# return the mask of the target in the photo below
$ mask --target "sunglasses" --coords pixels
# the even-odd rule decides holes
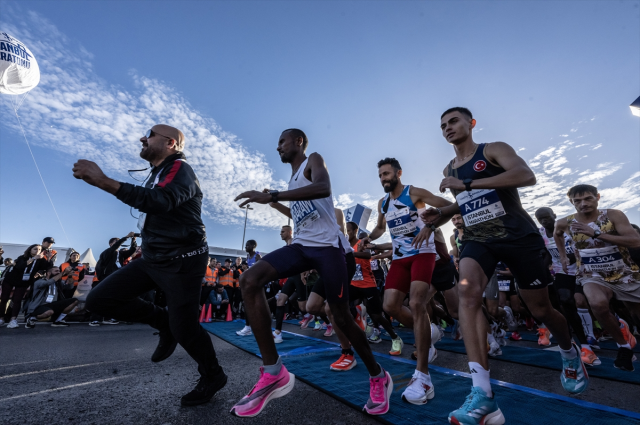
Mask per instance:
[[[162,134],[156,133],[150,129],[144,134],[144,137],[148,139],[156,135],[163,136],[161,137],[169,138],[169,137],[161,135]]]

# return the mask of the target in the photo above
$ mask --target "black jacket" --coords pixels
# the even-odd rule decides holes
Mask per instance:
[[[35,274],[38,272],[44,272],[51,267],[50,262],[43,258],[36,260],[36,264],[27,265],[29,258],[22,255],[16,259],[14,267],[9,272],[5,274],[5,281],[3,282],[10,283],[16,287],[27,287],[33,284],[35,280]],[[30,271],[28,280],[23,280],[23,276],[28,269]]]
[[[100,254],[99,259],[96,265],[96,274],[99,280],[102,280],[118,269],[120,264],[116,264],[116,261],[119,261],[119,249],[122,244],[127,240],[127,237],[123,237],[117,241],[111,246],[105,250]]]
[[[206,230],[201,218],[201,211],[203,195],[197,178],[191,166],[187,164],[183,153],[179,152],[166,158],[159,166],[152,168],[152,172],[144,187],[122,182],[116,196],[119,200],[137,209],[142,213],[147,213],[145,224],[141,231],[142,241],[142,256],[144,260],[152,262],[161,262],[192,251],[206,245]]]

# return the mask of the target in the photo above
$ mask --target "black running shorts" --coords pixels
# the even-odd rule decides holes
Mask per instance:
[[[346,264],[348,281],[350,283],[356,271],[356,265],[355,258],[352,252],[345,255]],[[321,274],[319,279],[313,286],[311,292],[315,293],[324,299],[327,299],[325,286],[327,285],[325,283],[326,281]]]
[[[445,291],[451,289],[455,286],[455,282],[454,282],[456,270],[453,262],[450,262],[444,265],[440,265],[436,264],[433,273],[431,283],[437,291]]]
[[[368,314],[382,314],[382,300],[378,288],[371,287],[367,288],[359,288],[352,285],[350,287],[350,301],[360,300],[366,304]]]
[[[488,280],[493,276],[497,264],[500,260],[507,266],[516,279],[520,290],[545,288],[549,284],[548,275],[543,259],[543,254],[546,249],[541,234],[529,234],[522,238],[504,243],[497,241],[489,243],[474,241],[462,241],[462,248],[460,257],[461,263],[463,258],[472,258],[481,266]]]
[[[297,293],[298,301],[307,301],[307,288],[301,278],[299,274],[288,278],[284,285],[281,291],[290,298],[294,294],[292,293]]]

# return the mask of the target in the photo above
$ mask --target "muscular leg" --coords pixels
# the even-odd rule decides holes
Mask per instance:
[[[348,349],[351,347],[351,343],[344,333],[339,327],[334,325],[333,328],[335,332],[338,337],[342,349]],[[325,305],[325,312],[329,319],[332,324],[334,323],[334,318],[329,307],[328,302]]]
[[[265,293],[263,288],[266,283],[277,279],[278,274],[274,267],[266,261],[259,261],[240,276],[240,286],[246,310],[246,314],[251,323],[252,331],[258,345],[263,361],[263,365],[274,365],[278,360],[278,355],[271,331],[271,319],[268,305],[267,304]]]
[[[489,281],[483,270],[476,260],[469,258],[464,258],[460,260],[460,280],[458,285],[459,305],[459,319],[464,342],[469,361],[480,364],[485,370],[489,370],[487,344],[488,323],[484,316],[483,309],[482,294]]]
[[[402,304],[407,294],[396,289],[385,289],[384,296],[383,309],[388,315],[394,318],[408,328],[413,328],[414,325],[412,312],[407,307]]]
[[[590,305],[595,316],[603,328],[609,332],[615,342],[620,345],[624,345],[627,344],[620,329],[620,324],[613,314],[611,312],[609,306],[609,301],[613,296],[613,292],[609,289],[595,283],[586,283],[583,288],[585,295]]]
[[[428,375],[428,361],[429,351],[431,344],[431,323],[427,309],[427,305],[436,291],[430,283],[419,281],[415,281],[411,283],[410,298],[410,307],[413,317],[414,333],[416,342],[417,354],[417,370]]]
[[[355,351],[356,351],[364,363],[370,375],[375,377],[381,373],[381,369],[374,357],[364,332],[360,328],[356,323],[351,314],[348,303],[344,302],[342,303],[329,303],[329,307],[333,316],[332,325],[336,328],[342,330]],[[309,301],[312,300],[310,295]]]
[[[544,323],[545,325],[557,340],[561,349],[568,350],[571,348],[571,338],[567,322],[561,313],[554,309],[549,298],[548,288],[540,289],[521,289],[520,292],[523,299],[534,317]]]

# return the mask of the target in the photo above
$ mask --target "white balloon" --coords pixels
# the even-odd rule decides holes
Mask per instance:
[[[0,93],[15,95],[23,94],[36,87],[40,80],[40,71],[35,58],[29,49],[20,41],[5,32],[0,31]]]

